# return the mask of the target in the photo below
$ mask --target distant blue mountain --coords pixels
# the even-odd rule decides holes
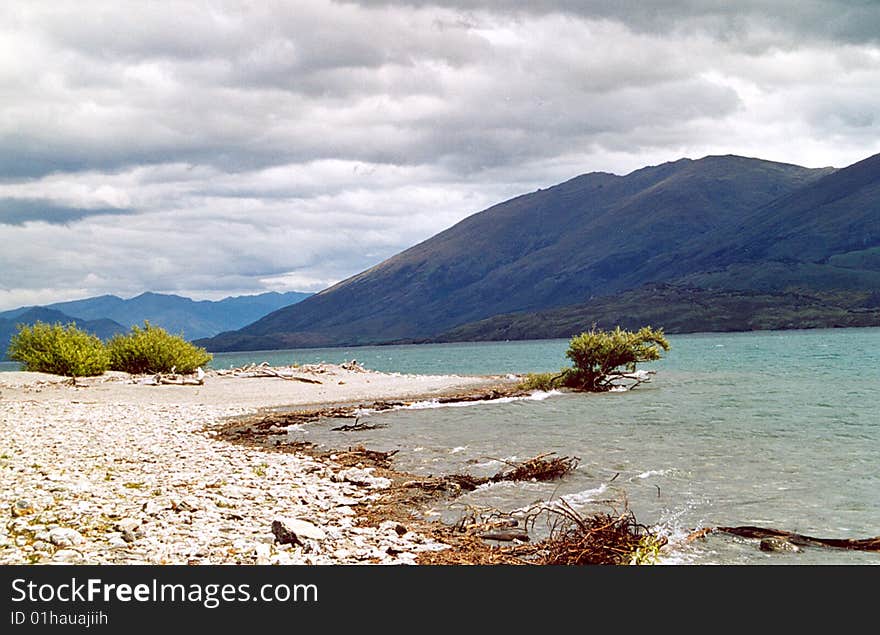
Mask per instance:
[[[214,335],[223,331],[238,329],[278,309],[299,302],[312,294],[296,292],[279,293],[271,292],[255,295],[228,297],[218,301],[196,301],[182,296],[147,292],[130,299],[123,299],[114,295],[106,295],[80,300],[50,304],[43,307],[23,307],[0,313],[0,320],[11,321],[13,330],[16,323],[36,309],[59,311],[61,317],[41,320],[68,322],[72,320],[85,323],[104,320],[109,320],[127,330],[133,325],[141,325],[146,320],[175,334],[181,334],[190,340]],[[0,346],[7,341],[0,339]]]

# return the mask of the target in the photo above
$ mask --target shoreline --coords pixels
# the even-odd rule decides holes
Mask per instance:
[[[113,373],[75,380],[37,373],[12,372],[0,374],[0,427],[3,431],[0,452],[0,511],[5,521],[0,540],[0,564],[76,563],[81,564],[415,564],[422,554],[444,550],[448,546],[397,521],[362,512],[379,501],[392,482],[375,467],[349,465],[331,458],[232,443],[221,432],[235,422],[279,412],[322,412],[329,408],[404,401],[478,399],[512,390],[517,376],[404,375],[366,370],[357,366],[322,364],[281,370],[303,379],[210,371],[201,385],[147,385],[148,378]],[[282,534],[282,526],[296,535]]]

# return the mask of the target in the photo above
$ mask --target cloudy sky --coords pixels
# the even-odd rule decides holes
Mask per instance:
[[[6,0],[0,11],[0,309],[113,293],[126,297],[148,290],[211,298],[273,290],[316,291],[374,264],[496,202],[591,171],[628,172],[678,158],[732,153],[811,166],[845,166],[880,151],[880,4],[874,0],[584,0],[468,2],[461,1],[121,2]]]

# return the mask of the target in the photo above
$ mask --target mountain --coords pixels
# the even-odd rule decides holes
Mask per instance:
[[[130,299],[123,299],[113,295],[106,295],[80,300],[51,304],[46,307],[83,320],[110,319],[128,328],[133,325],[142,325],[145,319],[175,334],[182,333],[189,339],[211,336],[223,331],[242,327],[279,308],[299,302],[311,294],[295,292],[280,293],[272,292],[257,295],[228,297],[218,301],[197,301],[181,296],[147,292]],[[26,307],[0,313],[0,318],[15,318],[30,308]]]
[[[683,332],[880,325],[880,154],[832,173],[756,209],[739,222],[726,226],[722,232],[693,242],[685,251],[695,272],[681,277],[668,276],[676,285],[648,285],[556,309],[498,315],[455,327],[431,339],[443,341],[567,337],[593,323],[603,326],[663,325],[668,332]]]
[[[75,323],[77,327],[95,335],[105,341],[116,334],[129,330],[120,324],[109,319],[85,320],[74,318],[59,311],[43,307],[30,307],[0,314],[0,360],[6,359],[6,353],[11,339],[18,329],[19,324],[33,325],[37,322],[66,324]],[[4,317],[5,313],[12,313],[13,315]]]
[[[225,333],[199,343],[214,351],[433,340],[461,326],[505,314],[542,311],[587,303],[596,298],[609,297],[650,284],[673,283],[700,289],[726,288],[778,294],[812,282],[809,276],[821,267],[824,290],[835,290],[839,283],[855,292],[869,289],[876,276],[861,265],[880,259],[875,249],[880,243],[869,227],[877,227],[877,198],[871,198],[877,185],[876,157],[842,170],[832,168],[810,169],[794,165],[729,155],[681,160],[641,169],[624,176],[596,172],[495,205],[411,248],[296,305],[280,309],[238,331]],[[690,322],[689,328],[713,329],[709,319]],[[821,248],[830,231],[835,237],[828,249]],[[775,300],[788,303],[783,293]]]

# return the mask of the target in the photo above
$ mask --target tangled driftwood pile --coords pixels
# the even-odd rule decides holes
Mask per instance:
[[[631,512],[582,515],[564,502],[540,504],[527,514],[525,519],[518,519],[497,510],[485,510],[468,514],[444,533],[436,533],[435,538],[451,545],[450,550],[421,554],[419,562],[425,564],[511,564],[542,565],[637,564],[653,562],[667,539],[656,535],[647,527],[637,522]],[[536,516],[547,514],[552,527],[549,537],[531,544],[526,526],[534,523]],[[486,540],[515,542],[508,546],[488,546]]]
[[[541,564],[556,565],[615,564],[637,564],[643,562],[650,563],[653,555],[667,542],[666,538],[657,536],[647,527],[637,522],[633,514],[628,510],[621,513],[595,513],[588,516],[580,514],[563,502],[547,510],[557,516],[549,537],[539,545],[538,559]]]

